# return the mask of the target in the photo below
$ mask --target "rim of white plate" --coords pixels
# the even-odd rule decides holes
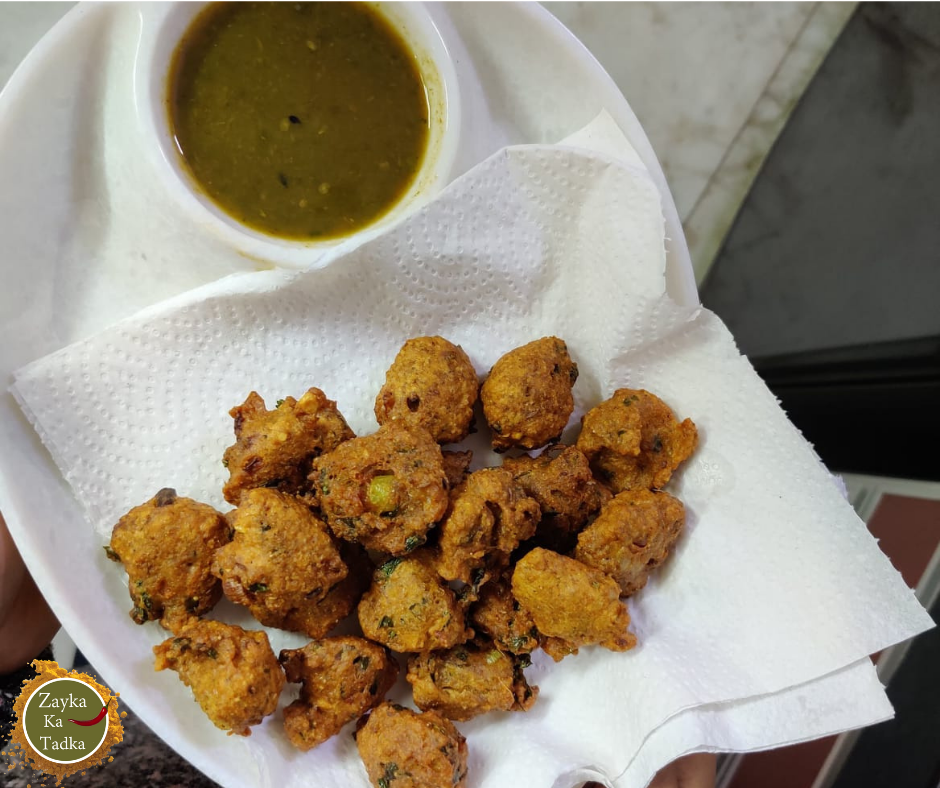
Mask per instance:
[[[636,116],[612,79],[581,41],[548,11],[537,4],[522,3],[516,5],[534,26],[555,40],[598,76],[598,86],[603,86],[604,104],[634,146],[660,190],[667,232],[667,289],[676,302],[689,306],[699,303],[688,250],[675,205],[657,158]],[[41,544],[33,538],[27,525],[28,512],[7,487],[6,478],[0,474],[0,506],[17,547],[51,607],[76,644],[107,681],[125,676],[126,668],[107,649],[107,644],[99,642],[62,578],[50,574],[45,568]],[[36,45],[18,66],[0,93],[0,102],[19,93],[27,74],[54,52],[60,50],[81,17],[99,9],[93,5],[80,4],[64,15]],[[221,784],[230,776],[217,764],[198,759],[189,741],[168,724],[155,733],[171,747],[189,760],[208,776]],[[127,682],[122,688],[122,697],[143,720],[162,718],[149,693]]]

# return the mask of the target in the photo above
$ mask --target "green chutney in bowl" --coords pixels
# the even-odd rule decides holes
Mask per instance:
[[[430,112],[419,67],[408,46],[379,12],[361,3],[238,2],[209,4],[192,22],[173,56],[167,107],[173,135],[185,165],[198,187],[230,216],[261,233],[298,240],[344,236],[375,221],[397,203],[414,180],[427,148]]]
[[[172,197],[182,222],[195,225],[241,255],[273,267],[304,268],[314,266],[335,247],[359,243],[378,234],[427,202],[450,182],[460,144],[461,109],[456,67],[430,7],[412,2],[202,3],[137,4],[141,27],[134,67],[135,107],[142,134],[142,153],[152,159],[157,179],[146,188],[164,188]]]

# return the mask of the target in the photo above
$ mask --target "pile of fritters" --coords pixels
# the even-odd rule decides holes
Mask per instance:
[[[125,566],[135,622],[159,621],[173,636],[154,648],[157,670],[174,669],[215,726],[242,736],[276,710],[284,682],[301,684],[299,697],[283,711],[284,732],[295,747],[308,751],[356,721],[357,744],[370,779],[377,788],[451,788],[466,785],[467,745],[453,723],[493,711],[527,711],[540,693],[523,675],[539,647],[557,661],[589,645],[625,652],[636,644],[624,598],[638,592],[668,555],[684,527],[684,505],[662,489],[697,445],[696,427],[689,419],[680,423],[666,404],[645,389],[621,389],[585,414],[574,446],[558,443],[575,407],[572,392],[579,371],[562,339],[545,337],[509,352],[495,363],[481,387],[467,353],[442,337],[419,337],[404,343],[374,403],[378,430],[357,438],[333,402],[313,387],[298,400],[287,396],[270,411],[256,392],[232,410],[236,440],[222,458],[230,476],[222,493],[235,508],[224,514],[166,488],[128,513],[115,525],[107,555]],[[266,633],[204,618],[223,594],[263,625],[305,634],[309,644],[274,655]],[[497,452],[513,451],[500,466],[470,471],[471,452],[441,449],[474,432],[477,399]],[[419,713],[384,701],[403,666]],[[328,634],[355,610],[363,637]]]

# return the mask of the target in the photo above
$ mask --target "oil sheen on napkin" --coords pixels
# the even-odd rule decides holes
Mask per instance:
[[[528,675],[542,692],[531,713],[490,715],[460,726],[469,739],[471,786],[567,786],[587,777],[638,788],[669,758],[696,748],[761,748],[870,723],[891,713],[866,655],[925,630],[932,623],[845,500],[810,447],[793,427],[714,314],[699,308],[680,308],[664,294],[663,221],[656,187],[622,138],[604,117],[564,146],[527,146],[503,150],[461,177],[429,205],[381,237],[323,260],[315,270],[237,275],[173,299],[19,370],[13,391],[104,540],[118,516],[165,485],[223,508],[221,451],[233,440],[228,410],[254,388],[270,403],[315,385],[325,389],[360,435],[376,428],[371,407],[388,365],[405,338],[438,333],[463,346],[482,375],[508,349],[551,333],[564,338],[580,368],[572,430],[583,412],[622,386],[648,388],[699,426],[701,446],[670,487],[688,506],[687,530],[669,564],[629,603],[640,646],[625,655],[589,648],[557,665],[540,654]],[[367,786],[351,737],[345,734],[302,756],[287,749],[275,718],[246,741],[220,740],[216,748],[228,765],[264,785]],[[169,689],[180,727],[209,735],[184,686]]]

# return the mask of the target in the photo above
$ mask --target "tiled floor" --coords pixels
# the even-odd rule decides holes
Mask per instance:
[[[701,291],[703,302],[725,320],[744,353],[754,358],[914,337],[940,335],[940,187],[940,101],[940,4],[862,4],[827,58],[774,147]]]

